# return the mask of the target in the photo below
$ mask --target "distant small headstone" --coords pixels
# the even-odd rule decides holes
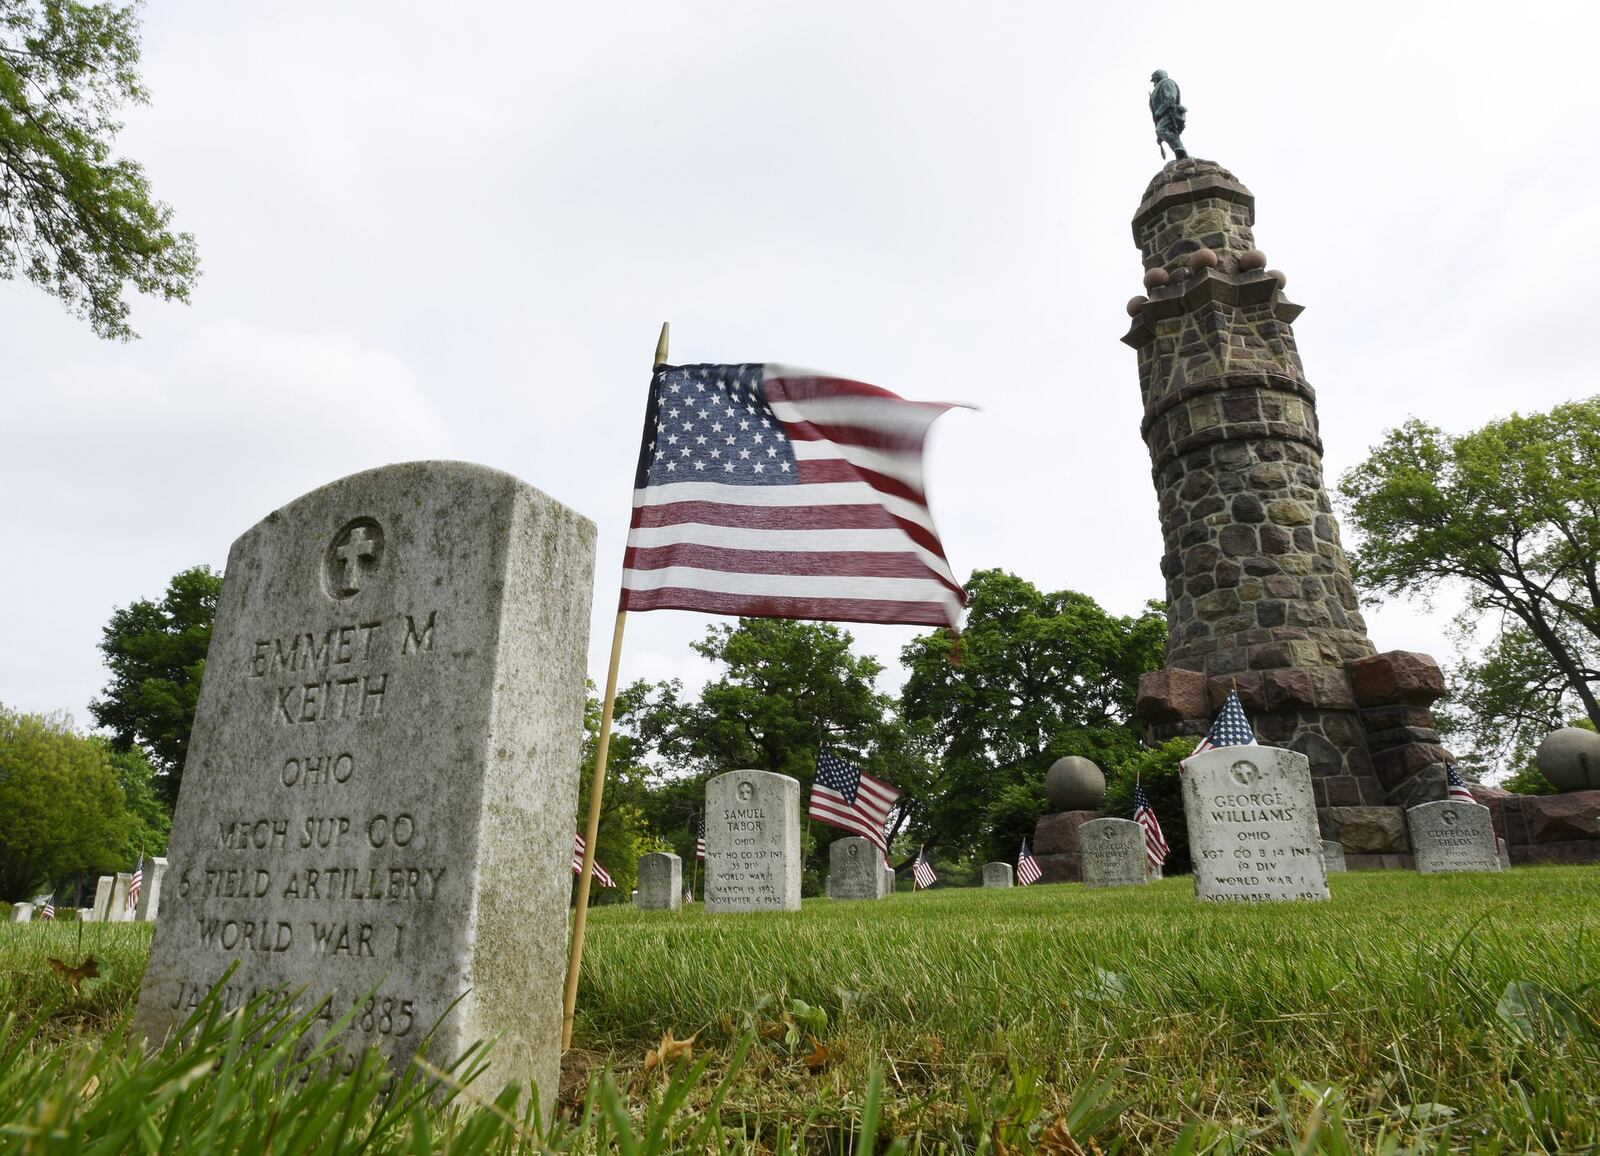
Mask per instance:
[[[1258,901],[1329,898],[1308,759],[1303,754],[1279,748],[1252,745],[1214,748],[1185,759],[1182,788],[1198,900],[1205,901]]]
[[[233,964],[238,967],[222,991],[223,1006],[236,1007],[257,991],[291,993],[328,1030],[342,1018],[329,1068],[348,1072],[362,1050],[374,1045],[398,1067],[425,1045],[430,1063],[448,1063],[478,1041],[492,1040],[482,1087],[537,1084],[541,1111],[552,1109],[559,1078],[562,1004],[595,536],[593,523],[509,475],[463,462],[415,462],[368,471],[328,484],[269,515],[235,541],[227,561],[170,842],[173,881],[164,888],[134,1026],[149,1039],[167,1037]]]
[[[642,910],[681,910],[683,899],[682,868],[680,856],[669,852],[653,852],[640,857],[637,864],[638,887],[634,894],[636,906]]]
[[[111,906],[112,896],[116,881],[114,876],[106,875],[98,877],[94,902],[92,910],[93,914],[92,922],[107,922]]]
[[[882,868],[882,888],[881,895],[886,896],[894,894],[897,890],[897,878],[894,868],[885,863]]]
[[[1491,811],[1487,806],[1446,798],[1407,808],[1406,817],[1416,869],[1420,873],[1438,873],[1500,870],[1500,864]]]
[[[25,901],[16,903],[11,910],[10,921],[14,923],[24,923],[32,921],[34,910],[34,904]]]
[[[707,913],[721,913],[801,909],[799,782],[789,776],[758,770],[736,770],[713,777],[706,785],[706,852],[705,905]]]
[[[1341,842],[1330,840],[1323,840],[1322,844],[1326,869],[1328,873],[1347,872],[1347,867],[1344,848]]]
[[[882,885],[882,857],[876,846],[869,840],[859,835],[834,839],[829,848],[829,898],[840,900],[876,899],[881,897]]]
[[[1014,868],[1010,863],[996,861],[983,864],[982,870],[982,887],[987,888],[1010,888],[1014,886]]]
[[[135,920],[136,910],[129,904],[128,899],[132,881],[132,872],[115,874],[108,913],[105,917],[106,922],[126,922]]]
[[[158,917],[162,883],[168,863],[167,858],[155,857],[145,857],[142,862],[142,884],[135,917],[140,921],[153,921]]]
[[[1497,837],[1497,850],[1499,863],[1502,870],[1510,869],[1511,863],[1508,846],[1504,838]]]
[[[1102,818],[1089,821],[1078,828],[1082,858],[1083,882],[1088,886],[1099,887],[1141,884],[1147,882],[1147,860],[1143,827],[1135,821],[1121,818]]]

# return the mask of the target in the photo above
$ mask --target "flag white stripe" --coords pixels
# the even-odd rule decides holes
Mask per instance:
[[[843,460],[854,466],[896,479],[920,492],[923,488],[922,457],[920,450],[908,453],[892,453],[860,446],[834,444],[830,441],[816,441],[794,440],[791,445],[796,460]]]
[[[843,813],[861,814],[870,819],[876,819],[880,825],[887,819],[892,800],[863,800],[864,791],[858,793],[856,805],[852,805],[840,794],[831,788],[815,783],[812,790],[811,809],[819,809],[826,804]]]
[[[633,508],[685,502],[704,502],[728,506],[775,507],[877,506],[893,515],[921,526],[936,535],[931,516],[924,504],[881,492],[864,482],[821,482],[786,485],[733,485],[711,482],[683,482],[661,484],[634,491]]]
[[[910,553],[936,573],[959,586],[946,561],[914,541],[903,530],[891,528],[816,530],[757,529],[688,522],[664,526],[631,528],[627,545],[638,550],[688,544],[762,552],[797,552]]]
[[[927,579],[771,574],[758,574],[711,570],[695,567],[673,566],[650,570],[624,569],[623,584],[627,589],[637,591],[683,588],[726,594],[820,599],[828,598],[907,602],[935,602],[949,606],[953,616],[959,609],[959,603],[948,586],[932,578]]]
[[[819,426],[846,427],[888,434],[901,440],[924,436],[933,423],[951,407],[942,404],[909,402],[898,398],[888,405],[883,397],[860,395],[807,398],[800,402],[769,399],[769,405],[775,417],[784,422],[807,423]],[[768,376],[816,376],[775,374],[769,371]]]

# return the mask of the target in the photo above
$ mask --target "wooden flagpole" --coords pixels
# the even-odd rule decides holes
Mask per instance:
[[[585,937],[587,911],[601,810],[626,612],[619,610],[616,618],[591,787],[591,796],[586,825],[584,852],[580,871],[569,961],[564,994],[561,1048],[564,1052],[570,1048],[574,1022],[576,997]],[[653,366],[667,362],[670,324],[664,322],[659,336]]]

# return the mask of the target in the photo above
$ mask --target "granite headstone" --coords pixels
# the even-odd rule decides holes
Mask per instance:
[[[982,868],[982,887],[987,888],[1009,888],[1014,886],[1014,867],[1009,863],[997,861],[984,864]]]
[[[24,923],[32,921],[35,906],[31,902],[22,901],[13,905],[11,910],[10,921],[14,923]]]
[[[833,840],[829,849],[829,897],[838,900],[875,899],[882,895],[882,857],[876,846],[863,836],[848,836]]]
[[[552,1107],[559,1077],[562,991],[594,557],[594,524],[508,474],[466,463],[418,461],[355,474],[307,494],[265,518],[235,542],[228,558],[169,847],[175,878],[163,895],[136,1016],[137,1029],[157,1041],[170,1033],[233,963],[239,966],[221,993],[224,1006],[237,1006],[257,991],[300,992],[297,1006],[317,1010],[324,1028],[351,1012],[329,1067],[348,1072],[362,1048],[374,1044],[398,1066],[425,1044],[430,1062],[448,1063],[474,1043],[493,1038],[482,1086],[537,1083],[542,1112]]]
[[[1112,817],[1096,819],[1082,825],[1079,829],[1084,884],[1093,887],[1122,886],[1146,883],[1148,878],[1143,826],[1132,820]]]
[[[135,920],[136,908],[128,902],[132,881],[132,872],[115,874],[108,912],[103,919],[108,922],[126,922]]]
[[[639,857],[637,865],[638,888],[634,893],[635,905],[642,910],[681,910],[683,899],[682,868],[680,856],[669,852],[653,852]]]
[[[789,776],[758,770],[736,770],[713,777],[706,785],[706,850],[705,905],[707,913],[721,913],[801,909],[799,782]]]
[[[1347,872],[1347,867],[1344,846],[1337,841],[1324,839],[1322,843],[1325,866],[1328,873]]]
[[[1407,808],[1406,817],[1416,869],[1420,874],[1501,870],[1491,810],[1480,804],[1446,798]]]
[[[145,857],[142,862],[142,884],[135,917],[140,921],[154,921],[158,916],[162,883],[169,860],[161,857]]]
[[[98,877],[94,902],[92,907],[93,915],[91,922],[106,922],[111,906],[112,894],[116,881],[114,876],[107,875]]]
[[[1497,836],[1497,857],[1502,870],[1508,870],[1511,866],[1511,862],[1509,854],[1509,849],[1505,839]]]
[[[885,863],[882,867],[882,878],[881,895],[885,897],[892,895],[897,891],[897,876],[894,868]]]
[[[1281,748],[1253,745],[1213,748],[1185,760],[1182,788],[1198,900],[1204,901],[1260,901],[1329,898],[1326,874],[1307,757]]]

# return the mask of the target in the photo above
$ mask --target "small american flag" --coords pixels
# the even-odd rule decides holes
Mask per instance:
[[[915,885],[918,890],[930,887],[937,881],[937,877],[926,855],[925,848],[919,848],[919,853],[914,863],[913,874]]]
[[[693,903],[693,898],[692,885],[686,883],[685,885],[683,898],[685,903]]]
[[[126,898],[126,908],[131,911],[136,909],[142,885],[142,866],[137,866],[132,876]]]
[[[696,844],[696,858],[703,861],[706,857],[706,847],[705,843],[706,821],[703,811],[698,817]]]
[[[585,847],[585,840],[581,834],[575,834],[574,852],[572,862],[572,870],[575,875],[582,875],[582,863]],[[597,859],[593,859],[592,870],[593,877],[604,887],[613,888],[617,885],[612,877]]]
[[[1144,830],[1144,842],[1148,862],[1151,870],[1159,872],[1170,852],[1160,825],[1141,783],[1136,782],[1134,794],[1134,818]]]
[[[1034,884],[1042,878],[1042,871],[1035,857],[1028,846],[1027,840],[1023,839],[1016,866],[1016,879],[1019,885],[1026,886]]]
[[[55,909],[52,896],[49,900],[48,898],[40,912],[39,918],[42,920],[54,920],[55,916]]]
[[[1446,762],[1445,766],[1447,775],[1447,797],[1452,800],[1476,804],[1477,800],[1472,794],[1466,782],[1452,762]]]
[[[1203,751],[1223,747],[1255,744],[1256,740],[1238,696],[1237,689],[1232,689],[1229,693],[1222,709],[1208,732],[1192,752],[1190,757]]]
[[[873,778],[831,752],[823,750],[818,753],[812,792],[807,814],[821,822],[867,837],[886,859],[887,851],[884,829],[890,810],[901,794],[896,788]]]
[[[682,609],[729,615],[911,624],[959,628],[965,596],[947,561],[924,492],[922,452],[929,427],[950,405],[912,402],[872,385],[766,364],[658,366],[652,380],[635,480],[633,512],[624,565],[620,610]]]

